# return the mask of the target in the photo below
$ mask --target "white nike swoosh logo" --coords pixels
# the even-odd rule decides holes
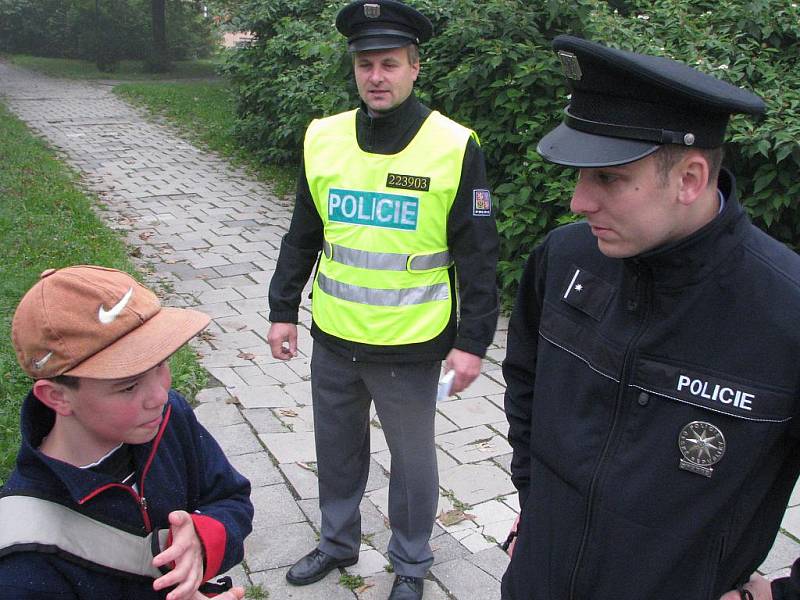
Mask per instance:
[[[50,352],[42,358],[38,360],[34,359],[32,362],[35,369],[39,370],[43,368],[53,355],[53,352]]]
[[[103,304],[99,309],[98,316],[101,323],[106,324],[110,324],[115,320],[125,307],[131,298],[133,293],[133,287],[131,287],[121,300],[109,310],[105,310]]]

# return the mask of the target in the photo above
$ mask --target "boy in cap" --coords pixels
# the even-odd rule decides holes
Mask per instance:
[[[751,224],[737,199],[733,175],[720,167],[725,129],[731,113],[761,114],[765,106],[759,97],[671,60],[616,50],[569,35],[553,41],[572,90],[563,123],[542,139],[537,150],[548,161],[580,169],[570,208],[586,220],[553,230],[531,256],[523,274],[510,325],[504,375],[507,385],[505,405],[513,454],[511,469],[521,508],[516,545],[501,587],[503,600],[616,598],[622,600],[800,598],[797,574],[770,582],[755,573],[770,549],[800,467],[797,420],[800,397],[800,334],[795,323],[800,312],[800,258]]]
[[[155,295],[124,272],[95,266],[76,266],[46,271],[18,304],[12,323],[12,342],[22,369],[35,380],[21,412],[22,442],[15,469],[2,491],[0,545],[0,597],[17,600],[72,599],[142,599],[197,600],[218,593],[223,600],[242,599],[243,588],[202,583],[242,561],[244,537],[250,533],[253,514],[249,482],[230,465],[219,446],[197,420],[185,399],[170,387],[171,379],[167,358],[208,325],[209,317],[194,310],[162,307]]]
[[[492,340],[497,316],[495,273],[498,243],[482,153],[475,133],[417,102],[412,90],[420,69],[418,46],[433,35],[428,19],[412,7],[393,0],[355,1],[338,13],[336,27],[347,38],[362,107],[311,123],[305,135],[304,158],[292,223],[284,239],[269,294],[271,328],[268,337],[273,356],[287,361],[296,354],[298,308],[303,288],[322,250],[313,288],[313,324],[312,391],[322,519],[319,546],[296,563],[286,575],[290,584],[303,585],[317,581],[336,568],[357,562],[361,538],[359,506],[370,469],[370,405],[373,400],[392,456],[389,507],[392,535],[387,550],[396,576],[390,600],[412,600],[422,598],[423,579],[434,559],[429,542],[439,497],[434,428],[435,404],[442,358],[454,379],[452,394],[462,391],[478,376],[485,351]]]

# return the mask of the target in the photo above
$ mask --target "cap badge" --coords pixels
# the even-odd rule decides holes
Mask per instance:
[[[695,421],[687,424],[681,429],[678,440],[679,450],[683,456],[679,464],[680,468],[710,478],[714,472],[711,466],[720,461],[726,451],[726,442],[721,430],[709,422]]]
[[[32,364],[35,370],[41,370],[50,359],[53,355],[52,351],[40,359],[32,359]]]
[[[376,18],[380,17],[381,11],[381,6],[378,4],[368,3],[363,5],[365,17],[370,18]]]
[[[100,322],[107,325],[113,322],[119,315],[125,307],[133,295],[133,287],[131,287],[117,304],[116,304],[109,310],[105,310],[104,304],[99,307],[98,317]]]
[[[558,55],[561,61],[564,74],[568,79],[579,80],[582,78],[582,72],[576,55],[573,53],[565,51],[558,51]]]

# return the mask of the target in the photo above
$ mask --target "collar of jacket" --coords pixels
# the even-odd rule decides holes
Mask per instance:
[[[23,403],[20,420],[22,437],[19,453],[17,459],[17,466],[25,471],[26,478],[35,477],[38,483],[52,481],[54,476],[68,492],[72,500],[77,503],[100,487],[117,482],[111,476],[88,469],[83,469],[45,455],[39,449],[42,441],[52,428],[55,421],[55,413],[41,402],[30,392]],[[139,471],[149,456],[153,447],[153,441],[144,444],[132,446],[134,460]],[[64,493],[54,488],[52,492],[57,498]]]
[[[728,260],[737,247],[741,244],[743,233],[750,224],[736,196],[735,177],[728,171],[722,168],[719,178],[718,186],[726,200],[725,206],[721,214],[703,227],[686,238],[624,260],[627,266],[639,270],[643,267],[649,271],[656,284],[671,287],[679,287],[692,284],[709,277],[723,261]]]
[[[378,154],[395,154],[407,146],[417,133],[431,111],[417,100],[413,92],[408,98],[393,110],[378,117],[370,117],[366,105],[362,102],[356,116],[356,131],[359,147],[366,152]]]

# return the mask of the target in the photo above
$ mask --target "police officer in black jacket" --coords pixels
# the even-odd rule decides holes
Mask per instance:
[[[503,600],[668,600],[799,599],[797,563],[791,577],[769,582],[755,572],[770,550],[800,467],[798,412],[800,397],[800,328],[800,258],[751,224],[737,199],[733,175],[720,167],[726,125],[731,113],[761,114],[765,106],[759,97],[671,60],[616,50],[572,36],[559,36],[554,42],[572,93],[562,124],[542,139],[537,150],[546,160],[579,169],[570,209],[584,220],[555,230],[533,252],[524,271],[510,325],[507,356],[503,368],[507,386],[505,404],[513,453],[512,478],[519,491],[521,512],[515,549],[502,583]]]

